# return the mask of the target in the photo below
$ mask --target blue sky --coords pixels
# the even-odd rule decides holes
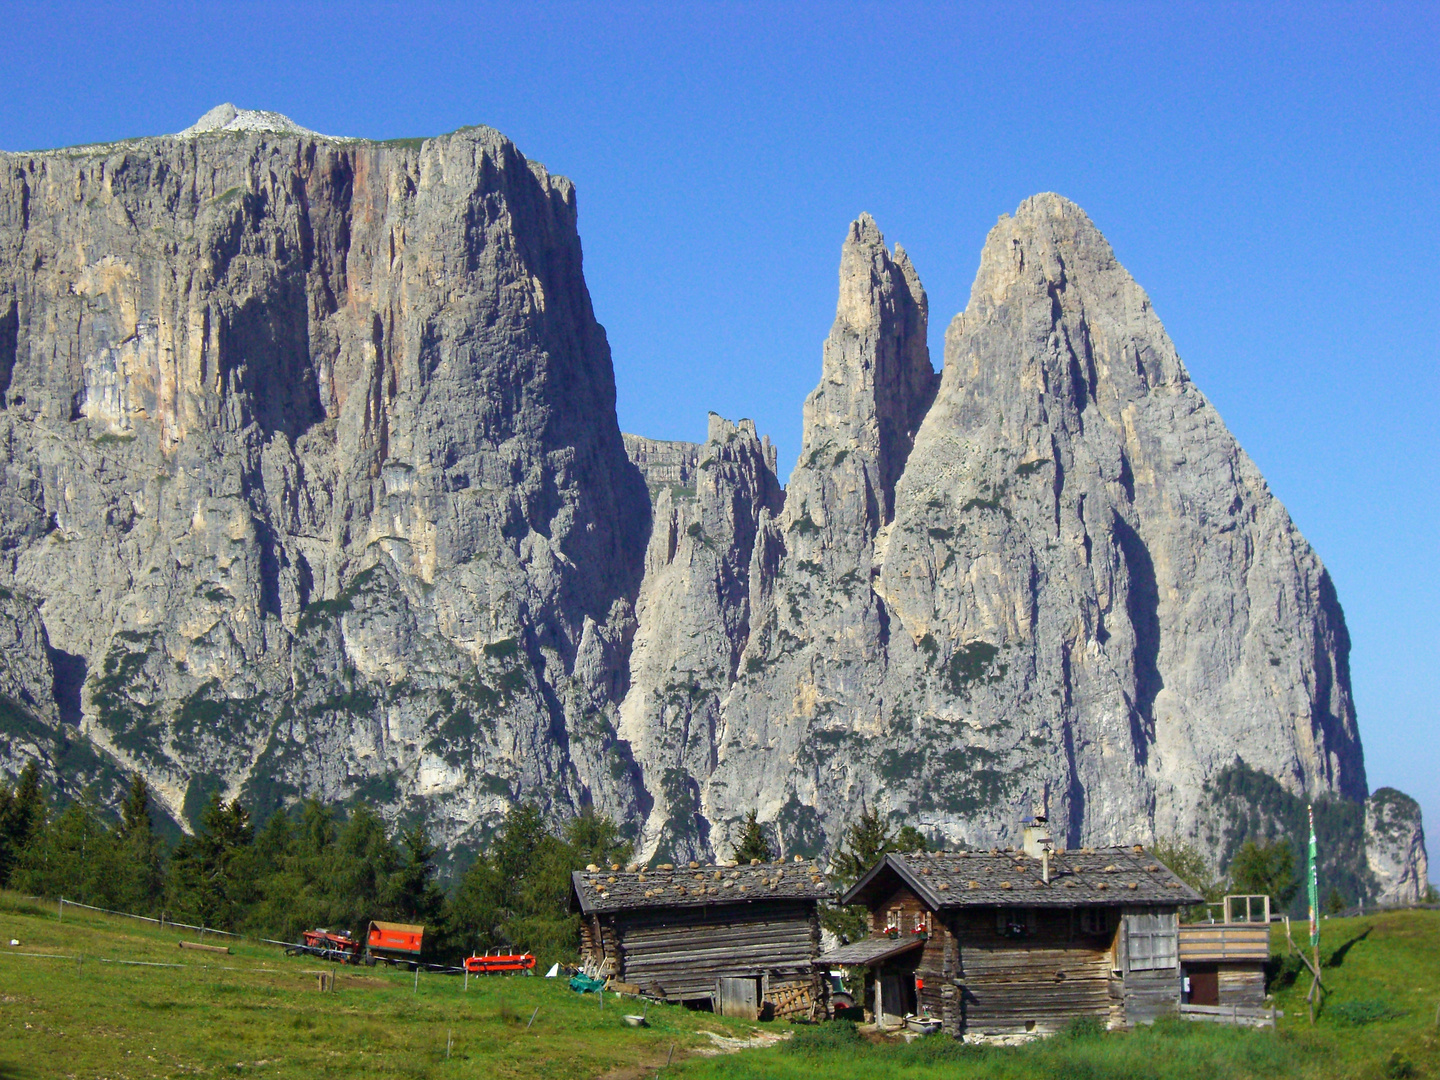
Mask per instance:
[[[1084,206],[1153,300],[1193,376],[1264,473],[1334,576],[1353,640],[1352,671],[1371,786],[1395,785],[1419,798],[1440,837],[1440,729],[1434,684],[1440,672],[1440,422],[1440,116],[1440,5],[1120,5],[323,5],[294,2],[192,6],[7,5],[0,148],[27,149],[178,130],[219,102],[281,111],[317,131],[382,138],[430,134],[486,122],[578,185],[588,284],[614,350],[622,428],[656,437],[703,439],[706,411],[752,418],[779,443],[783,473],[798,453],[801,402],[818,377],[821,343],[834,313],[838,251],[848,222],[864,209],[909,250],[930,296],[932,356],[938,366],[945,324],[965,304],[987,228],[1031,193],[1054,189]]]

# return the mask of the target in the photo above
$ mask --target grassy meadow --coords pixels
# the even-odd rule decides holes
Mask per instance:
[[[307,957],[286,957],[278,947],[231,942],[232,956],[178,949],[177,940],[196,940],[195,933],[165,930],[134,920],[66,909],[60,922],[55,907],[0,892],[0,1080],[169,1078],[252,1075],[269,1078],[395,1077],[586,1078],[601,1076],[652,1076],[674,1048],[675,1059],[713,1044],[702,1029],[733,1038],[753,1035],[756,1026],[670,1006],[649,1006],[646,1028],[626,1027],[621,1015],[642,1007],[608,994],[602,1011],[597,995],[573,993],[564,980],[516,976],[471,977],[467,992],[460,977],[421,973],[417,987],[410,972],[329,964]],[[315,971],[335,972],[335,992],[319,993]]]
[[[649,1006],[647,1028],[628,1028],[621,1018],[637,1004],[573,994],[563,981],[531,977],[471,978],[467,993],[458,977],[410,973],[329,965],[259,944],[232,943],[232,956],[178,950],[175,942],[195,935],[68,908],[59,922],[54,907],[0,892],[0,1080],[234,1076],[325,1077],[648,1078],[657,1074],[689,1080],[854,1080],[859,1076],[929,1080],[1063,1078],[1070,1080],[1229,1080],[1233,1078],[1400,1080],[1440,1076],[1440,912],[1394,913],[1325,923],[1321,956],[1331,993],[1313,1029],[1304,1008],[1308,973],[1286,983],[1294,963],[1285,966],[1275,1000],[1286,1013],[1277,1031],[1253,1031],[1176,1021],[1124,1034],[1083,1029],[1020,1047],[970,1047],[939,1036],[912,1041],[866,1038],[847,1025],[748,1024],[669,1006]],[[777,1046],[706,1058],[694,1053],[713,1046],[705,1031],[743,1040],[762,1030],[794,1037]],[[335,972],[336,992],[319,993],[315,971]]]

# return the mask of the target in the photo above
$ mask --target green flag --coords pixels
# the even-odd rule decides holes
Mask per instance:
[[[1309,830],[1307,882],[1311,947],[1318,947],[1320,937],[1318,891],[1318,873],[1317,869],[1318,849],[1313,818],[1313,806],[1308,808]]]

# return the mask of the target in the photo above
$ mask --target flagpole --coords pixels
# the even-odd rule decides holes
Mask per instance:
[[[1313,818],[1313,803],[1307,807],[1309,831],[1307,869],[1307,887],[1310,929],[1310,942],[1312,950],[1312,984],[1307,999],[1311,1024],[1313,1025],[1317,998],[1324,990],[1320,975],[1318,948],[1320,937],[1318,891],[1318,847]]]

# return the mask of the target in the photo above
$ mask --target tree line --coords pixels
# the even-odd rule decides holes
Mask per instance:
[[[153,827],[150,789],[137,773],[114,823],[88,793],[57,811],[46,797],[33,761],[12,785],[0,783],[0,887],[131,913],[284,941],[299,941],[303,930],[320,927],[362,934],[371,919],[425,924],[427,959],[452,962],[486,948],[512,946],[557,959],[573,956],[578,946],[578,917],[568,913],[570,873],[589,864],[627,863],[633,851],[613,821],[592,812],[581,813],[557,832],[547,829],[538,806],[519,805],[449,890],[440,887],[436,848],[422,823],[393,831],[363,804],[344,816],[313,799],[256,825],[242,803],[211,798],[194,832],[169,848]]]
[[[633,849],[612,820],[588,811],[552,832],[535,804],[518,805],[449,891],[440,887],[436,849],[422,823],[393,831],[363,804],[344,816],[313,799],[271,816],[258,827],[243,804],[214,797],[201,813],[198,829],[169,848],[154,828],[149,787],[137,773],[114,823],[88,793],[57,811],[46,798],[33,760],[13,784],[0,783],[0,887],[261,937],[298,942],[303,931],[317,926],[362,933],[371,919],[425,924],[428,956],[455,961],[471,952],[507,946],[528,948],[542,957],[569,958],[578,948],[578,917],[569,912],[570,872],[591,865],[627,864]],[[1214,878],[1200,852],[1185,843],[1161,840],[1151,848],[1155,857],[1212,902],[1229,893],[1267,894],[1281,911],[1295,898],[1301,884],[1290,845],[1278,840],[1243,844],[1221,879]],[[831,862],[831,878],[840,894],[887,852],[923,852],[928,846],[924,836],[908,825],[895,832],[877,812],[862,808]],[[733,856],[739,862],[770,861],[775,855],[754,810],[747,814]],[[850,941],[867,935],[865,909],[831,906],[821,913],[824,926]],[[1329,911],[1349,905],[1333,888],[1326,899]],[[1190,916],[1205,916],[1202,904]]]

